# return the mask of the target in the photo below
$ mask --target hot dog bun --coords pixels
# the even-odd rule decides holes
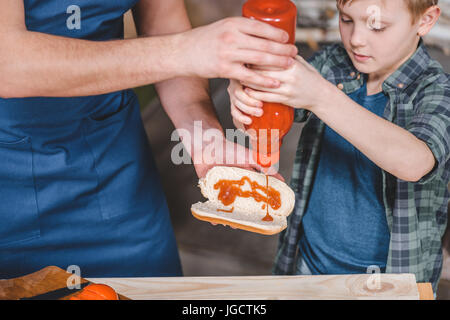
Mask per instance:
[[[213,223],[227,225],[236,228],[253,232],[269,235],[277,234],[287,227],[287,222],[286,217],[292,212],[295,202],[295,195],[291,188],[283,182],[275,178],[269,176],[268,181],[269,189],[273,188],[275,192],[279,193],[280,204],[278,208],[273,208],[270,204],[268,207],[268,212],[273,221],[267,221],[263,220],[267,213],[266,202],[260,200],[258,201],[253,197],[243,197],[237,196],[233,202],[225,206],[219,198],[220,189],[214,187],[220,180],[239,181],[246,177],[240,188],[243,192],[252,190],[250,183],[255,183],[264,187],[257,191],[262,195],[266,197],[266,176],[263,174],[235,167],[218,166],[209,170],[205,177],[199,180],[199,186],[204,197],[209,200],[205,202],[199,202],[192,205],[191,210],[193,216],[200,220],[207,221]]]

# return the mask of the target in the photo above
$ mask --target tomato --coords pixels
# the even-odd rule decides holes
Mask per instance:
[[[78,293],[71,297],[70,300],[119,300],[116,292],[111,287],[104,284],[90,284]]]

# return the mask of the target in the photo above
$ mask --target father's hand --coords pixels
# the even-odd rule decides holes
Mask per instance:
[[[174,50],[181,50],[182,59],[185,59],[186,74],[206,78],[225,78],[234,79],[264,87],[279,87],[279,81],[257,73],[246,67],[246,65],[253,65],[270,67],[287,68],[293,63],[291,57],[295,57],[298,49],[293,45],[287,44],[289,37],[287,33],[266,23],[242,17],[233,17],[224,19],[209,25],[193,29],[179,35],[179,47]]]
[[[238,167],[249,170],[259,172],[263,171],[261,166],[256,163],[253,159],[251,150],[239,144],[227,141],[224,137],[222,141],[214,146],[210,144],[203,147],[202,161],[194,161],[194,166],[199,179],[205,176],[209,169],[215,166],[229,166]],[[282,181],[285,181],[283,177],[275,170],[270,170],[266,173]],[[222,148],[219,150],[214,150],[214,152],[206,151],[209,150],[217,149],[217,147]]]

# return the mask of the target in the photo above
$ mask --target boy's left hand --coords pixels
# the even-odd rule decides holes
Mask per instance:
[[[296,55],[295,62],[288,69],[276,71],[257,71],[260,73],[271,78],[279,80],[281,84],[279,88],[266,88],[260,87],[246,83],[242,83],[246,87],[245,92],[254,99],[261,101],[268,102],[281,103],[296,108],[306,109],[313,112],[315,106],[319,105],[324,93],[332,84],[328,81],[312,66],[301,57]]]

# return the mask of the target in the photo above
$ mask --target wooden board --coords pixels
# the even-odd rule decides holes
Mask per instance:
[[[135,299],[166,299],[170,300],[181,299],[201,300],[208,299],[228,299],[232,300],[253,299],[419,299],[426,300],[434,298],[432,289],[429,283],[416,284],[414,274],[378,274],[379,283],[373,275],[362,274],[364,275],[332,275],[310,276],[267,276],[245,277],[206,277],[148,278],[92,278],[86,279],[80,278],[81,283],[88,281],[110,285],[119,293],[120,300]],[[0,280],[0,299],[8,299],[13,300],[37,295],[65,287],[71,274],[57,267],[51,266],[24,277],[5,280]],[[62,299],[68,299],[70,295]]]
[[[0,280],[0,300],[16,300],[34,296],[49,292],[58,289],[63,288],[67,286],[67,280],[70,276],[74,276],[73,274],[66,272],[66,271],[55,266],[50,266],[31,274],[17,278]],[[79,277],[80,283],[86,283],[88,280]],[[128,300],[128,298],[119,294],[119,299],[124,300]],[[67,296],[60,300],[65,300],[69,299],[71,295]],[[96,283],[102,283],[101,281]]]
[[[195,277],[165,278],[98,278],[88,279],[95,282],[100,281],[112,287],[117,291],[133,299],[201,300],[218,299],[222,300],[263,299],[380,299],[411,299],[418,300],[420,295],[414,274],[378,274],[380,282],[375,282],[376,278],[369,274],[357,274],[355,275],[329,275],[307,276],[265,276],[243,277]]]

